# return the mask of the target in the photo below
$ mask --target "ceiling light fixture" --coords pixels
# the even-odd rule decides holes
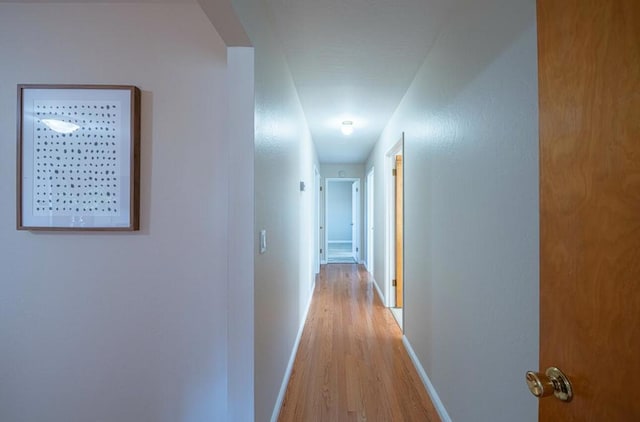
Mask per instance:
[[[341,126],[341,130],[344,135],[351,135],[353,132],[353,121],[349,120],[346,120],[342,122]]]

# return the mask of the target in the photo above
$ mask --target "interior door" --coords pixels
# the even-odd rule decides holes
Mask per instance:
[[[553,366],[560,368],[570,379],[574,396],[571,402],[562,402],[552,396],[539,401],[539,420],[544,422],[599,421],[640,421],[640,0],[537,0],[539,49],[541,266],[540,370]]]
[[[372,168],[367,176],[367,183],[366,187],[367,191],[367,246],[367,268],[369,272],[374,273],[374,169]]]
[[[403,156],[398,154],[395,158],[395,242],[395,254],[396,294],[396,307],[399,308],[403,307],[403,226]]]
[[[351,220],[351,227],[352,235],[351,233],[352,245],[352,254],[355,261],[359,263],[359,238],[358,234],[359,196],[359,182],[356,181],[352,183],[352,200],[351,209],[352,213]]]
[[[320,219],[320,204],[321,180],[319,172],[314,166],[314,243],[313,245],[314,249],[313,253],[314,259],[314,281],[315,279],[315,274],[318,274],[320,270],[321,251],[322,249],[320,237],[321,224]]]

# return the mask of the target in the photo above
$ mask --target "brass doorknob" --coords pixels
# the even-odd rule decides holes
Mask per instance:
[[[561,401],[569,402],[572,398],[573,394],[571,385],[569,380],[557,367],[549,367],[544,374],[531,371],[526,372],[526,381],[530,391],[536,397],[541,398],[553,395]]]

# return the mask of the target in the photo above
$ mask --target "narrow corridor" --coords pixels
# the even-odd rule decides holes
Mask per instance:
[[[283,422],[315,421],[319,422],[352,421],[371,421],[436,422],[440,421],[425,389],[402,343],[402,334],[390,311],[384,307],[376,293],[370,275],[363,266],[352,264],[331,264],[322,266],[316,284],[315,290],[279,419]]]

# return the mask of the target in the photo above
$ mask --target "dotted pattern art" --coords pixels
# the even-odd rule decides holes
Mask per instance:
[[[120,212],[119,204],[121,189],[120,137],[121,133],[121,106],[118,101],[52,101],[36,100],[34,104],[34,118],[33,216],[119,216]]]

